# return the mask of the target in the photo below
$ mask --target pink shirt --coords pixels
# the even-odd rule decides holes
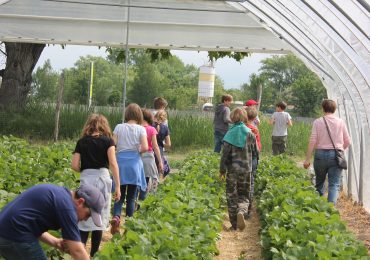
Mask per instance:
[[[156,136],[158,132],[157,131],[153,126],[148,125],[143,127],[145,128],[147,134],[148,148],[148,152],[153,151],[152,138],[155,134]]]
[[[330,132],[333,141],[336,148],[343,150],[347,148],[350,144],[350,139],[347,128],[343,120],[333,115],[326,115],[325,118],[327,122]],[[316,119],[313,123],[312,131],[310,139],[310,144],[315,144],[315,149],[334,149],[331,141],[324,121],[322,117],[321,118]]]

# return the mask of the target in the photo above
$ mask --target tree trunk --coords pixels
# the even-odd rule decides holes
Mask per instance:
[[[32,72],[46,44],[18,43],[5,42],[6,53],[7,55],[6,65],[0,89],[0,108],[6,108],[11,107],[22,108],[26,103],[27,96],[31,88],[32,76]]]

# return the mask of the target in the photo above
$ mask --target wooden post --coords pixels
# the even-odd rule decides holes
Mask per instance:
[[[257,88],[257,103],[258,101],[257,111],[261,110],[260,109],[261,102],[262,92],[263,87],[262,89],[262,83],[260,83]]]
[[[57,99],[56,108],[55,121],[54,138],[54,142],[56,142],[58,141],[59,129],[59,123],[60,111],[61,107],[62,99],[64,88],[64,72],[62,72],[59,79],[59,91]]]

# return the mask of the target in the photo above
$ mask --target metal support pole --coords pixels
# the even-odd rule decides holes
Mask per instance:
[[[356,186],[356,194],[359,201],[360,199],[361,179],[360,180],[361,172],[359,174],[359,178],[357,181],[357,173],[359,168],[354,157],[355,154],[353,145],[350,145],[348,151],[348,166],[349,166],[347,171],[348,175],[348,197],[352,198],[352,182],[353,180]],[[345,100],[343,97],[343,103],[344,109],[346,116],[347,125],[350,126],[351,125],[348,109],[347,109]],[[349,134],[353,139],[354,137],[352,131],[353,130],[349,127],[348,130]],[[361,136],[360,139],[361,141]]]
[[[360,205],[363,205],[363,188],[364,184],[363,181],[363,177],[365,170],[365,165],[364,167],[365,161],[365,156],[366,152],[365,143],[366,142],[364,133],[364,129],[361,125],[360,134],[360,146],[361,144],[360,153],[360,164],[359,183],[359,194],[358,196]]]
[[[122,102],[123,108],[123,116],[122,121],[124,121],[124,117],[126,104],[126,98],[127,82],[128,68],[129,50],[128,43],[129,35],[129,31],[130,13],[130,0],[128,0],[127,20],[126,33],[126,37],[125,56],[125,65],[124,70],[125,74],[124,78],[123,95],[123,104]]]

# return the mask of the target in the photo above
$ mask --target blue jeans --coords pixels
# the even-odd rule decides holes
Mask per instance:
[[[127,184],[129,185],[121,185],[120,187],[121,193],[121,197],[119,201],[114,203],[113,212],[113,216],[121,216],[122,208],[124,202],[126,197],[126,216],[131,217],[133,216],[135,208],[135,202],[137,195],[137,191],[138,187],[137,185],[133,185]]]
[[[217,130],[215,130],[214,133],[214,144],[215,142],[214,152],[220,153],[221,152],[221,148],[223,143],[223,139],[226,133],[223,133]]]
[[[38,241],[33,242],[29,243],[21,242],[14,242],[1,237],[0,238],[0,256],[1,256],[8,260],[29,260],[27,259],[34,260],[48,260]]]
[[[316,181],[316,186],[315,184],[316,189],[321,197],[324,193],[324,184],[327,174],[328,176],[328,201],[336,204],[337,199],[340,188],[341,182],[341,177],[342,169],[339,168],[337,162],[335,158],[335,150],[331,149],[326,150],[320,149],[316,149],[315,153],[314,166]]]
[[[139,195],[138,198],[138,199],[142,201],[145,200],[146,196],[147,198],[147,191],[143,191],[139,188],[141,187],[136,188],[138,189],[137,191]],[[146,180],[147,185],[149,185],[149,179],[151,178],[147,177],[145,178]]]

